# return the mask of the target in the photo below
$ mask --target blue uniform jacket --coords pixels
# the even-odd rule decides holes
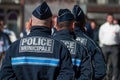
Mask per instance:
[[[88,53],[87,52],[86,48],[85,48],[81,45],[75,40],[74,39],[74,34],[68,30],[61,30],[57,32],[56,32],[54,36],[54,38],[63,42],[67,47],[71,54],[72,58],[72,62],[74,66],[75,76],[75,80],[91,80],[91,62],[90,64],[91,61]]]
[[[31,33],[27,36],[18,40],[14,43],[12,44],[8,50],[4,60],[3,61],[2,66],[0,72],[0,80],[73,80],[74,74],[71,58],[70,54],[67,48],[64,44],[54,39],[50,36],[51,32],[49,28],[40,26],[32,26]]]
[[[78,41],[82,44],[87,48],[89,53],[90,53],[92,61],[93,69],[93,77],[95,80],[100,79],[101,79],[105,76],[106,72],[106,66],[103,54],[99,46],[90,38],[84,34],[84,31],[83,33],[81,27],[77,27],[75,28],[76,40]]]

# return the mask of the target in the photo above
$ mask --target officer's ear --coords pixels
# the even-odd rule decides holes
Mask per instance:
[[[29,22],[30,28],[32,25],[32,17],[31,19],[30,17]]]
[[[55,14],[52,18],[52,22],[54,29],[57,25],[57,16]]]
[[[71,24],[72,28],[73,31],[74,29],[74,20]]]
[[[56,26],[54,27],[58,32],[60,30],[59,25],[58,21],[57,23],[56,21]]]
[[[73,25],[73,30],[75,28],[75,24],[76,22],[74,20]]]

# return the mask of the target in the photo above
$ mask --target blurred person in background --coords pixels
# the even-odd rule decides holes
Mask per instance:
[[[92,35],[91,37],[95,42],[99,43],[98,32],[99,34],[99,29],[97,25],[97,22],[94,20],[93,19],[90,23],[90,24],[92,31]]]
[[[24,28],[23,32],[20,33],[20,36],[21,38],[26,36],[29,35],[31,27],[31,22],[30,24],[31,19],[28,19],[30,20],[26,22],[25,25],[25,30]]]
[[[106,66],[103,54],[101,48],[90,38],[86,35],[84,31],[85,31],[84,29],[86,28],[84,28],[86,23],[85,22],[85,16],[83,11],[78,5],[74,5],[73,10],[73,12],[75,19],[74,25],[75,27],[74,31],[76,36],[76,40],[80,43],[87,48],[88,52],[91,56],[91,60],[92,68],[93,69],[91,73],[94,74],[90,77],[92,77],[92,80],[102,80],[106,74]]]
[[[114,19],[113,22],[114,25],[119,25],[118,20],[116,19]]]
[[[5,33],[3,32],[4,22],[3,20],[0,20],[0,63],[2,59],[2,58],[4,55],[6,51],[9,47],[11,43],[9,36]]]
[[[9,37],[11,42],[13,43],[13,42],[17,40],[16,34],[13,32],[15,31],[13,31],[9,29],[8,30],[8,25],[6,23],[4,26],[3,33],[4,31],[7,35],[8,34]]]
[[[85,33],[88,37],[92,38],[93,34],[93,30],[92,30],[89,18],[88,19],[87,15],[85,15],[85,28],[84,26],[85,30]]]
[[[112,74],[112,79],[113,80],[118,80],[119,70],[118,63],[119,65],[119,60],[120,46],[119,48],[120,44],[120,26],[118,25],[114,25],[113,22],[113,18],[114,20],[113,14],[109,13],[108,13],[106,18],[106,22],[102,25],[101,26],[99,32],[99,39],[102,49],[102,50],[104,54],[107,65],[107,74],[106,79],[109,80],[111,79],[110,75],[111,76]],[[110,66],[110,64],[112,67],[112,72]]]
[[[85,26],[85,30],[86,30],[85,34],[92,39],[93,35],[93,31],[91,27],[91,24],[87,22]]]

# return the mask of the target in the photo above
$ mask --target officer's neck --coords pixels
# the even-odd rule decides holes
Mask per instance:
[[[66,27],[62,27],[62,28],[57,27],[56,29],[57,31],[66,30],[72,31],[72,29]]]

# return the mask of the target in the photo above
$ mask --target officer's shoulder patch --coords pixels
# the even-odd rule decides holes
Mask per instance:
[[[54,41],[54,40],[50,38],[35,36],[37,37],[31,37],[23,38],[20,40],[19,51],[20,52],[32,52],[45,53],[53,53]]]
[[[74,41],[62,40],[61,40],[67,47],[71,54],[75,54],[76,52],[76,42]]]
[[[81,37],[77,37],[76,40],[81,43],[81,44],[86,46],[87,44],[87,39]]]

